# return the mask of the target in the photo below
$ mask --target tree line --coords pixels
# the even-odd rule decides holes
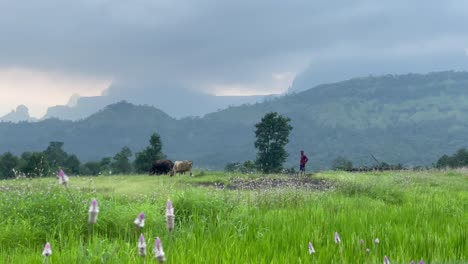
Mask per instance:
[[[138,173],[147,173],[155,160],[166,158],[162,151],[162,143],[159,134],[155,133],[150,137],[149,146],[142,151],[135,154],[135,160],[131,160],[133,154],[129,147],[124,147],[112,157],[105,157],[98,161],[93,161],[82,163],[75,154],[70,154],[63,150],[64,143],[56,141],[50,142],[48,146],[44,151],[36,152],[23,152],[20,156],[16,156],[10,152],[0,155],[0,179],[5,179],[23,176],[28,177],[42,177],[55,175],[59,169],[64,169],[69,175],[104,175]]]
[[[465,147],[457,150],[454,154],[450,155],[446,154],[439,158],[436,163],[430,166],[426,167],[417,166],[416,168],[428,169],[429,168],[445,169],[450,168],[457,168],[468,167],[468,151]],[[340,156],[333,161],[332,166],[332,170],[351,170],[354,168],[352,162],[346,158]],[[405,169],[401,164],[394,165],[390,165],[384,162],[379,164],[379,167],[386,168],[393,167],[396,169]]]
[[[55,175],[59,169],[64,169],[68,174],[75,175],[101,175],[139,173],[147,173],[151,167],[154,161],[166,158],[162,151],[162,143],[159,134],[155,133],[150,137],[149,146],[142,151],[135,154],[135,160],[131,161],[133,154],[129,147],[124,147],[112,157],[107,157],[103,158],[99,161],[94,161],[83,163],[79,160],[77,156],[69,154],[63,150],[64,143],[55,141],[50,143],[46,150],[39,152],[26,152],[18,157],[9,152],[5,153],[0,156],[0,178],[12,178],[20,176],[37,177]],[[247,161],[242,164],[241,172],[246,172],[256,170],[266,173],[276,173],[283,171],[283,165],[287,158],[288,154],[284,148],[289,141],[289,135],[292,128],[289,118],[280,115],[276,112],[269,112],[255,126],[257,157],[256,161]],[[236,170],[240,167],[232,163],[232,170]]]
[[[35,177],[54,175],[59,169],[63,169],[72,175],[102,175],[140,173],[147,173],[155,160],[167,158],[162,151],[162,143],[159,134],[155,133],[150,137],[148,146],[143,151],[135,153],[135,160],[131,160],[133,154],[129,147],[124,147],[112,157],[106,157],[98,161],[82,163],[76,155],[69,154],[63,150],[64,143],[55,141],[49,143],[47,149],[41,152],[25,152],[18,157],[8,151],[0,156],[0,179],[12,178],[20,176]],[[290,124],[291,119],[274,112],[269,112],[255,126],[255,147],[258,151],[255,161],[249,160],[242,162],[228,163],[225,167],[226,171],[235,171],[245,173],[257,172],[268,173],[277,173],[282,172],[295,173],[295,168],[284,169],[283,165],[289,155],[284,148],[289,141],[289,134],[293,128]],[[468,166],[468,150],[461,149],[451,156],[443,155],[434,166],[438,168],[452,168]],[[343,157],[339,157],[332,163],[333,169],[342,170],[353,168],[352,162]]]
[[[437,162],[435,165],[436,168],[441,168],[439,169],[448,168],[453,168],[468,167],[468,150],[465,148],[461,148],[452,155],[451,156],[447,155],[443,155]]]

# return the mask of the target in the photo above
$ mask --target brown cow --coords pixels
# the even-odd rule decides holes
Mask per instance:
[[[175,161],[171,175],[177,175],[177,173],[181,173],[190,172],[190,176],[192,176],[192,169],[193,161],[185,160],[183,161]]]

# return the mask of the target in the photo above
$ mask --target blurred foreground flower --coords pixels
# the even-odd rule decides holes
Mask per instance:
[[[164,262],[165,260],[165,256],[162,245],[161,241],[159,237],[158,236],[155,242],[155,246],[154,250],[156,259],[160,262]]]
[[[95,224],[97,222],[97,218],[99,211],[98,204],[96,199],[93,199],[90,206],[89,213],[89,223],[91,224]]]
[[[374,242],[375,244],[379,244],[380,242],[381,241],[377,238],[375,238]]]
[[[64,169],[60,169],[59,174],[58,172],[59,183],[60,185],[64,185],[66,186],[68,184],[69,180],[68,176],[67,176],[63,170]]]
[[[146,255],[146,244],[145,239],[142,233],[139,238],[138,247],[139,255],[143,257],[147,256]]]
[[[425,262],[421,259],[418,264],[425,264]]]
[[[309,252],[310,255],[314,254],[316,252],[313,246],[312,242],[309,242],[308,246]]]
[[[363,246],[364,244],[364,240],[362,238],[360,241],[360,245]]]
[[[174,209],[170,200],[168,199],[166,207],[166,217],[167,227],[169,231],[172,231],[174,228],[174,217],[175,219],[174,213]]]
[[[341,242],[341,240],[339,236],[338,232],[335,232],[334,237],[335,243],[337,243],[337,244]]]
[[[366,248],[366,254],[370,254],[370,249],[368,248]]]
[[[42,253],[43,256],[47,257],[51,255],[52,253],[52,252],[51,248],[50,243],[47,242],[45,245],[44,249]]]
[[[137,218],[136,218],[134,222],[137,227],[143,228],[144,227],[145,215],[143,211],[142,214],[141,212]]]
[[[390,262],[387,256],[384,256],[384,260],[383,263],[386,264],[390,264]]]

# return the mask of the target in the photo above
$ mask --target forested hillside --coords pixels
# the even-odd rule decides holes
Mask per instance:
[[[276,111],[291,118],[293,129],[287,149],[290,154],[287,166],[296,165],[300,150],[304,149],[309,156],[311,166],[315,169],[326,169],[336,157],[343,156],[353,161],[355,165],[373,164],[370,154],[387,163],[399,163],[410,166],[432,164],[442,155],[468,145],[468,72],[441,72],[423,75],[415,74],[359,78],[332,84],[321,85],[300,93],[288,95],[261,103],[233,107],[198,118],[175,119],[155,108],[147,106],[137,106],[123,102],[111,105],[86,119],[74,122],[51,119],[35,123],[0,123],[0,153],[11,151],[16,154],[26,151],[44,150],[50,141],[63,141],[65,151],[78,155],[83,161],[94,160],[113,155],[126,145],[134,152],[142,150],[153,132],[159,133],[164,145],[163,150],[171,159],[194,159],[196,167],[221,169],[226,163],[255,159],[254,138],[254,125],[267,112]]]

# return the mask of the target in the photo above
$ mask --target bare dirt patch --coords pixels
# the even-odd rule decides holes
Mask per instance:
[[[218,189],[241,190],[256,190],[263,189],[286,188],[296,188],[300,189],[321,190],[325,190],[329,189],[333,187],[333,182],[321,179],[301,177],[290,177],[288,178],[266,178],[248,179],[236,178],[230,179],[229,184],[222,183],[210,182],[198,183],[199,186],[214,187]]]

